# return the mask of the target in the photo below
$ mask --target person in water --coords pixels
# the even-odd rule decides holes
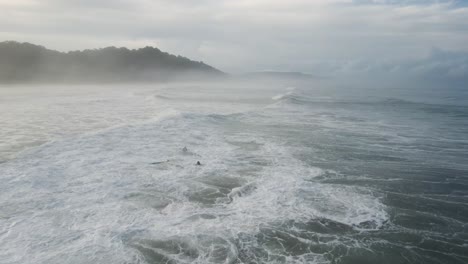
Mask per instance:
[[[203,165],[201,164],[200,161],[197,161],[196,165],[199,166]]]

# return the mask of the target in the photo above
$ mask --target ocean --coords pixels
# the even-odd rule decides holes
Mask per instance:
[[[0,259],[1,264],[49,263],[353,263],[468,263],[468,90],[445,88],[392,88],[328,86],[319,83],[289,82],[261,82],[244,82],[85,86],[0,86]]]

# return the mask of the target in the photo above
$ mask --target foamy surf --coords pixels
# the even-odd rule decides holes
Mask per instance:
[[[256,237],[265,232],[264,228],[275,230],[292,221],[296,224],[322,219],[343,224],[359,231],[362,223],[370,223],[371,228],[378,229],[387,218],[384,206],[371,194],[352,188],[344,188],[310,181],[323,173],[322,169],[310,167],[294,159],[287,148],[253,134],[234,134],[227,138],[222,135],[223,128],[233,121],[228,118],[213,120],[210,116],[196,115],[181,115],[170,111],[156,122],[112,129],[74,139],[48,144],[14,161],[2,165],[4,183],[1,192],[2,208],[10,208],[3,211],[1,229],[9,231],[2,233],[2,243],[9,251],[1,251],[1,257],[11,263],[63,263],[63,251],[80,263],[92,261],[115,263],[131,262],[137,260],[211,263],[232,262],[253,250],[248,243],[255,243],[269,252],[261,262],[267,262],[272,255],[297,261],[323,258],[316,254],[289,257],[287,252],[275,253],[276,249],[261,244]],[[28,252],[23,259],[10,250]],[[201,160],[202,166],[195,166],[196,160]],[[187,152],[181,151],[184,146],[189,147]]]
[[[422,104],[407,100],[336,98],[331,95],[303,89],[263,88],[251,97],[248,86],[225,94],[215,86],[196,89],[189,87],[156,89],[151,87],[133,91],[121,90],[60,100],[56,96],[37,102],[37,115],[18,117],[18,126],[30,120],[48,120],[52,112],[54,117],[50,122],[57,125],[54,129],[31,131],[30,138],[49,138],[44,144],[31,147],[0,164],[0,262],[13,263],[359,263],[367,262],[464,263],[466,259],[466,193],[464,144],[466,133],[465,107]],[[1,116],[4,125],[0,129],[4,135],[18,128],[11,117],[15,112]],[[60,119],[78,123],[79,128],[67,130]],[[29,101],[23,104],[28,113],[35,109]],[[273,104],[271,99],[274,94],[281,95]],[[83,112],[71,111],[83,104]]]

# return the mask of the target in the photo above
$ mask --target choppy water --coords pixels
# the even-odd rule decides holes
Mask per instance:
[[[468,97],[465,91],[403,91],[320,89],[313,85],[271,87],[241,84],[219,85],[190,85],[126,87],[41,87],[40,91],[29,88],[2,87],[0,102],[1,117],[0,172],[0,263],[468,263]]]

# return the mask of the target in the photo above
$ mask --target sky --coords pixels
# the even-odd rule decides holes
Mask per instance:
[[[257,0],[27,0],[0,0],[0,41],[13,40],[32,43],[63,51],[111,46],[123,46],[131,48],[154,46],[168,52],[204,62],[230,73],[271,70],[280,71],[299,71],[324,75],[364,73],[369,74],[392,73],[428,75],[440,74],[448,78],[466,78],[468,71],[468,0]]]

